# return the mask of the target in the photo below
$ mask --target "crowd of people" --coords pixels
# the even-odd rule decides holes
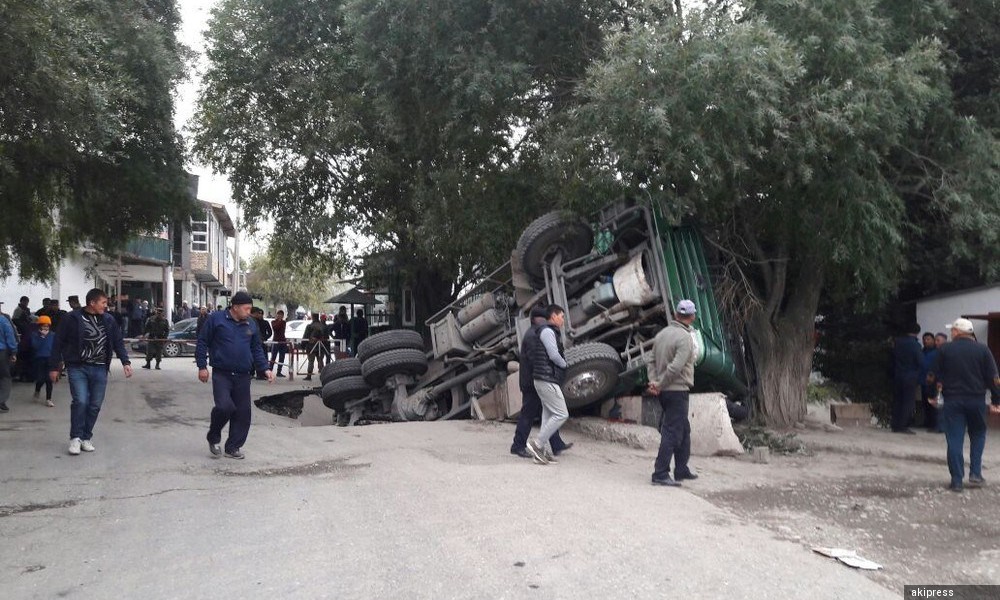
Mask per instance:
[[[44,299],[42,308],[33,312],[24,296],[11,316],[0,314],[0,412],[7,412],[13,378],[34,382],[36,400],[44,387],[46,406],[53,406],[52,387],[65,373],[72,393],[69,454],[94,451],[92,432],[102,405],[113,355],[121,361],[127,378],[133,373],[124,343],[126,330],[147,338],[145,369],[160,368],[163,346],[170,327],[161,307],[147,314],[148,302],[133,302],[129,311],[108,311],[110,298],[100,289],[91,289],[83,306],[76,295],[66,299],[71,311],[61,310],[58,300]],[[961,317],[949,325],[951,334],[924,332],[915,324],[892,344],[893,398],[890,425],[893,432],[910,434],[918,398],[924,409],[924,425],[931,431],[945,433],[951,490],[960,492],[967,483],[962,449],[966,433],[970,440],[969,486],[983,485],[982,456],[985,445],[987,409],[1000,414],[1000,377],[991,350],[976,341],[972,323]],[[281,374],[289,344],[283,310],[270,322],[246,292],[236,292],[228,308],[211,311],[199,306],[195,357],[200,381],[212,381],[215,404],[207,437],[212,457],[241,458],[250,423],[249,381],[253,376],[272,381]],[[521,340],[519,381],[523,404],[510,452],[544,465],[558,462],[557,457],[573,445],[562,440],[558,432],[569,416],[562,388],[567,367],[561,332],[566,310],[555,304],[531,310],[531,327]],[[691,300],[681,300],[674,308],[672,320],[655,337],[648,367],[648,393],[657,398],[662,408],[661,442],[651,479],[652,484],[675,487],[698,476],[689,467],[691,429],[688,418],[689,392],[694,382],[695,349],[692,334],[698,308]],[[301,342],[309,358],[306,380],[310,380],[317,362],[321,370],[331,355],[331,340],[351,355],[368,335],[368,324],[361,309],[351,319],[344,306],[329,324],[314,312]],[[175,318],[191,318],[192,313],[185,303],[174,313]],[[529,439],[532,423],[540,417],[538,435]],[[220,431],[228,423],[229,438],[223,446]],[[992,406],[988,409],[984,398],[989,391]],[[265,343],[271,342],[270,358]]]

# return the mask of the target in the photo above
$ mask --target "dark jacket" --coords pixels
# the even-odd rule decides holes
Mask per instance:
[[[150,340],[165,340],[169,334],[170,327],[166,319],[158,319],[154,316],[146,321],[143,332]]]
[[[59,370],[60,364],[64,363],[68,366],[78,366],[82,364],[80,343],[83,336],[84,320],[82,308],[68,313],[61,321],[59,326],[56,330],[52,353],[49,359],[49,371]],[[130,361],[124,344],[122,332],[115,319],[110,313],[105,312],[102,316],[106,334],[105,365],[109,370],[113,353],[120,359],[123,365],[129,365]]]
[[[254,319],[258,327],[258,328],[262,342],[270,339],[273,334],[273,331],[270,323],[263,318],[259,319]]]
[[[268,370],[268,363],[263,350],[259,331],[253,317],[243,321],[235,321],[228,309],[211,313],[206,320],[198,337],[195,355],[196,362],[199,369],[207,369],[209,355],[213,369],[238,373],[252,373],[255,367],[260,374]]]
[[[916,385],[919,381],[923,363],[923,355],[920,343],[917,338],[910,336],[903,336],[895,339],[892,354],[892,371],[894,380],[898,383]]]
[[[519,387],[522,394],[527,393],[535,393],[533,380],[532,357],[536,351],[536,347],[541,346],[535,326],[532,326],[526,331],[522,341],[519,355],[520,359],[519,370]]]
[[[997,380],[998,372],[994,358],[987,347],[969,338],[960,337],[940,348],[930,371],[941,385],[946,404],[951,397],[973,397],[984,398],[987,390],[991,390],[992,404],[1000,404],[1000,381]]]
[[[30,335],[30,343],[33,353],[34,359],[44,359],[48,360],[52,353],[55,334],[51,332],[43,338],[37,330]]]
[[[540,339],[541,332],[546,328],[550,328],[555,333],[559,354],[565,356],[560,330],[556,327],[548,323],[543,323],[532,328],[536,342],[531,349],[531,353],[527,357],[530,364],[531,374],[533,379],[561,385],[565,378],[565,370],[553,363]]]

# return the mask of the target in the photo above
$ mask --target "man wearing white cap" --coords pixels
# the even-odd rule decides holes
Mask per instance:
[[[649,382],[648,391],[657,396],[663,412],[660,425],[661,441],[652,476],[652,484],[677,487],[684,478],[692,480],[698,477],[688,467],[690,452],[689,391],[694,381],[694,366],[696,355],[692,333],[697,311],[694,303],[686,298],[677,304],[674,319],[655,336],[653,350],[653,364],[647,367]],[[674,463],[674,477],[669,476],[671,459]]]
[[[1000,412],[1000,379],[995,361],[988,348],[974,340],[973,324],[968,319],[958,318],[950,325],[952,342],[941,347],[931,370],[939,391],[946,400],[941,415],[947,443],[947,458],[951,480],[949,490],[960,493],[963,489],[964,469],[963,446],[966,427],[970,441],[970,460],[968,482],[971,488],[985,484],[982,475],[982,459],[986,438],[986,411],[985,396],[987,389],[991,390],[992,402],[991,412]]]

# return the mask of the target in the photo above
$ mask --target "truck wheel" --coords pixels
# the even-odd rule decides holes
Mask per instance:
[[[363,363],[371,357],[388,350],[407,348],[421,350],[425,348],[423,337],[418,332],[410,330],[390,330],[368,337],[359,344],[357,350],[357,358]]]
[[[605,343],[585,343],[569,348],[566,352],[567,369],[566,379],[562,386],[568,409],[572,409],[584,407],[607,397],[617,386],[622,365],[618,351]]]
[[[370,392],[370,388],[365,381],[360,375],[349,375],[331,381],[323,386],[321,394],[324,405],[332,410],[343,411],[346,402],[362,398]]]
[[[373,387],[381,387],[389,376],[400,374],[415,376],[421,375],[427,371],[427,359],[424,351],[410,348],[387,350],[369,358],[362,363],[362,373],[365,381]]]
[[[324,366],[320,373],[320,381],[324,386],[331,381],[344,377],[351,376],[361,376],[361,362],[356,358],[346,358],[344,359],[336,360]]]
[[[539,288],[544,285],[544,263],[554,254],[561,253],[564,263],[583,256],[591,251],[593,244],[593,232],[585,222],[571,213],[564,211],[558,211],[544,214],[528,225],[520,237],[516,247],[516,252],[520,258],[523,270],[527,274],[533,285]]]

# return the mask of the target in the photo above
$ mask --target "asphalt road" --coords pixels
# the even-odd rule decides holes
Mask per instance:
[[[96,453],[68,456],[69,394],[65,381],[57,385],[55,409],[31,402],[31,386],[16,384],[10,413],[0,415],[0,589],[4,598],[512,598],[605,598],[886,599],[900,596],[867,577],[715,506],[686,489],[655,488],[648,483],[654,454],[567,435],[576,445],[558,465],[543,467],[508,454],[512,425],[469,421],[380,425],[350,428],[310,427],[256,410],[244,461],[210,458],[204,438],[211,403],[209,386],[198,383],[191,359],[165,360],[163,372],[140,370],[128,382],[116,366],[94,439]],[[304,386],[304,382],[254,385],[255,396]],[[307,422],[321,420],[319,398],[307,398]]]

